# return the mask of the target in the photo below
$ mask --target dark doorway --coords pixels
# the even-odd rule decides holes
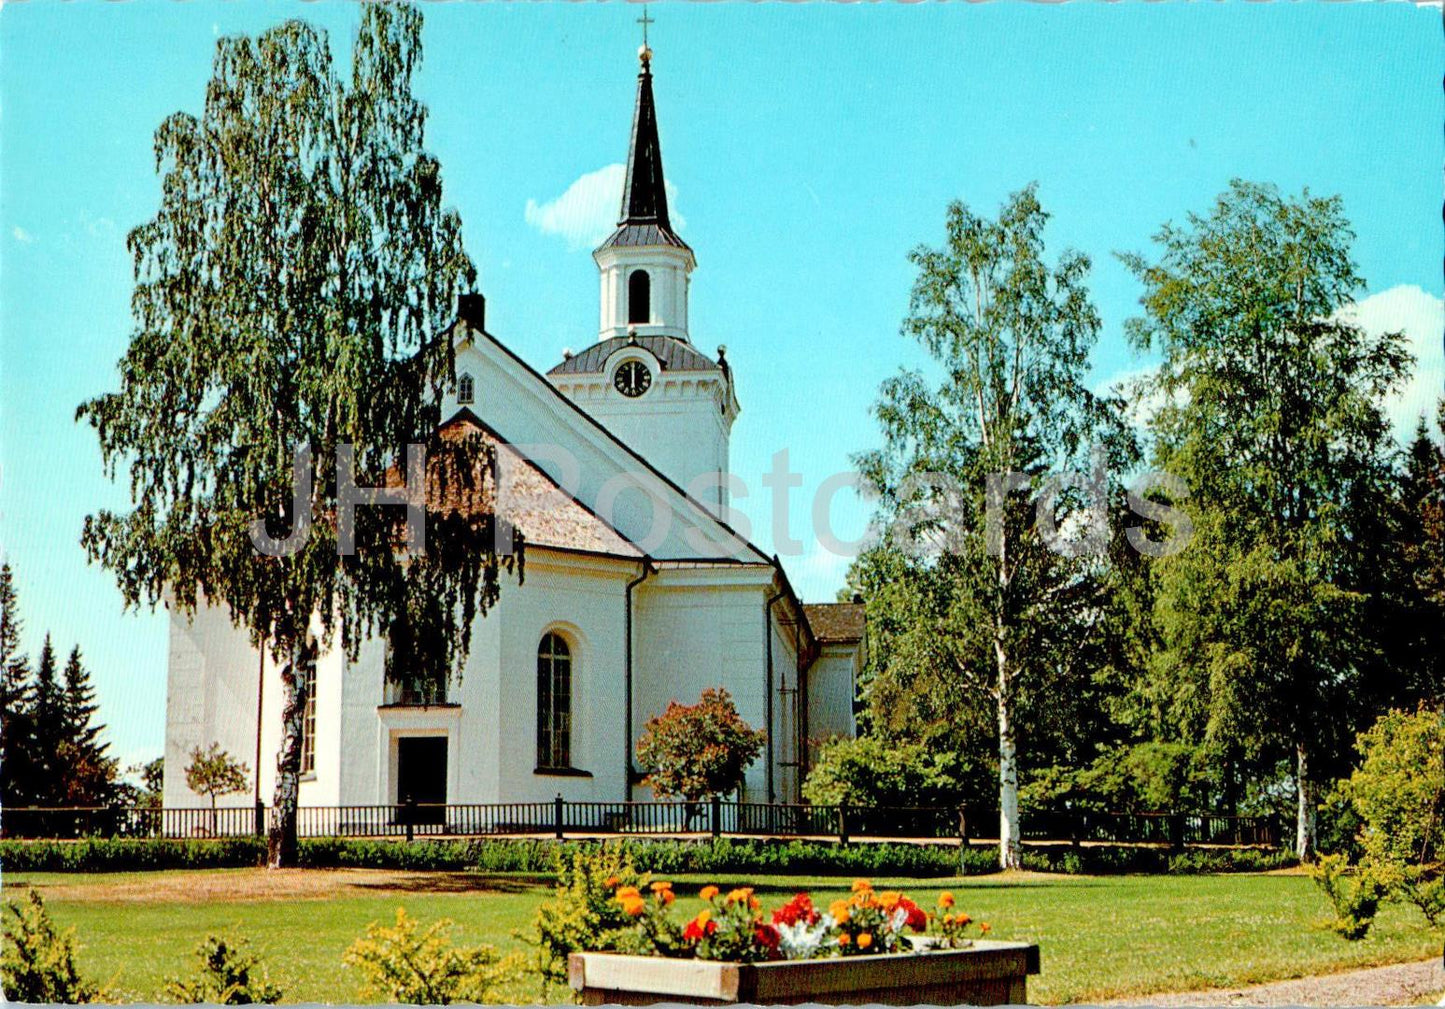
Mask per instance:
[[[447,764],[447,736],[425,736],[421,737],[402,737],[397,740],[397,802],[405,806],[414,803],[419,807],[413,815],[415,823],[439,823],[445,820],[443,807],[446,802]]]

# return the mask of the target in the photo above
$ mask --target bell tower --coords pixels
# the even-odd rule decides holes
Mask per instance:
[[[721,517],[728,510],[729,434],[740,409],[735,395],[733,373],[721,345],[713,358],[690,342],[688,300],[690,276],[697,263],[692,250],[674,231],[669,217],[652,84],[652,54],[644,36],[624,186],[617,228],[593,253],[600,275],[600,322],[597,343],[579,353],[569,354],[546,374],[555,387],[700,503]]]
[[[637,94],[618,226],[593,254],[600,273],[600,316],[599,339],[636,336],[665,336],[688,341],[688,286],[697,261],[690,247],[671,229],[653,93],[651,67],[652,52],[645,42],[639,50],[640,69],[637,84]]]

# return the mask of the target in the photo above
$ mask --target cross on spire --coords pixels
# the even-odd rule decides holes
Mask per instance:
[[[655,19],[651,19],[648,15],[645,3],[642,16],[636,22],[642,25],[643,38],[642,39],[644,48],[648,47],[648,25],[655,23]]]

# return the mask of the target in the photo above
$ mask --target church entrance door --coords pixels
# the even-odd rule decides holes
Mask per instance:
[[[439,823],[445,820],[443,807],[446,802],[447,768],[447,736],[410,736],[397,738],[397,802],[405,806],[415,803],[418,808],[409,812],[415,823]]]

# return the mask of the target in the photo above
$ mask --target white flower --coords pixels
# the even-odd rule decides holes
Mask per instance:
[[[792,925],[780,924],[776,926],[780,939],[779,949],[786,959],[806,959],[817,956],[823,945],[826,934],[834,923],[830,916],[823,915],[816,924],[812,925],[801,919]]]

